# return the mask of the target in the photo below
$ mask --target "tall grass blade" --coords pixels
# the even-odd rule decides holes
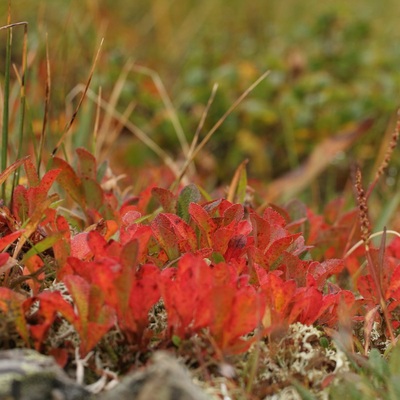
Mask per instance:
[[[187,158],[185,163],[179,174],[178,179],[178,183],[182,179],[190,164],[191,164],[198,154],[208,142],[214,134],[220,127],[226,119],[236,108],[249,94],[252,91],[269,75],[270,71],[266,71],[249,87],[243,92],[239,98],[235,101],[215,124],[210,130],[200,143],[197,145],[195,149],[190,149],[190,156]],[[218,87],[214,85],[212,94],[211,94],[206,110],[208,113],[208,109],[212,102],[214,98],[217,88]],[[195,135],[196,142],[198,138]]]
[[[179,170],[178,166],[171,156],[143,131],[129,120],[127,113],[132,107],[128,106],[128,109],[122,114],[117,110],[113,108],[111,104],[103,99],[99,99],[96,93],[90,90],[87,90],[86,96],[95,103],[99,102],[99,106],[108,113],[113,116],[113,118],[123,126],[128,129],[131,133],[143,143],[151,149],[156,155],[160,157],[168,168],[178,177],[179,175]],[[78,85],[75,90],[78,92],[83,91],[82,85]]]
[[[25,119],[26,103],[26,92],[25,88],[26,84],[27,62],[27,52],[28,30],[28,26],[26,22],[23,26],[24,26],[23,46],[22,53],[22,73],[20,81],[20,99],[21,103],[20,108],[20,117],[18,131],[18,142],[17,159],[21,159],[22,155],[23,142],[24,130]],[[15,187],[19,180],[19,168],[15,170],[14,175],[13,182],[11,190],[11,199]]]
[[[211,94],[209,98],[206,106],[203,112],[198,125],[194,136],[191,143],[187,157],[185,163],[183,167],[180,171],[179,175],[171,187],[171,190],[174,190],[178,186],[186,172],[189,167],[192,160],[192,156],[195,150],[200,137],[200,134],[211,106],[215,98],[216,93],[218,88],[218,84],[214,84]]]
[[[42,159],[44,144],[46,132],[48,118],[49,110],[50,99],[51,87],[51,74],[49,54],[48,39],[46,35],[46,77],[45,98],[45,103],[43,119],[42,128],[41,132],[38,152],[37,163],[37,171],[40,177],[40,170]]]
[[[66,136],[70,130],[74,122],[89,88],[94,72],[100,53],[101,48],[104,41],[104,39],[102,39],[91,68],[87,82],[78,104],[71,118],[67,123],[61,136],[57,144],[52,153],[53,158],[58,151]]]
[[[136,66],[136,65],[131,68],[135,71],[151,77],[163,102],[176,133],[178,139],[182,148],[184,154],[187,158],[189,151],[189,146],[182,126],[180,122],[175,109],[170,98],[160,77],[156,72],[148,68],[141,66]]]
[[[6,46],[5,65],[4,94],[3,115],[2,138],[1,163],[1,172],[5,171],[7,167],[7,163],[8,141],[9,134],[8,130],[9,126],[9,107],[10,85],[10,73],[11,57],[12,35],[12,27],[10,27],[11,14],[10,11],[10,2],[9,4],[7,21],[8,25]],[[1,191],[1,197],[5,200],[6,192],[6,188],[4,184]]]

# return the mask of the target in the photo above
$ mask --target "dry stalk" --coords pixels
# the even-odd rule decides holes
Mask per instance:
[[[378,271],[372,258],[369,245],[371,234],[370,221],[369,223],[367,198],[365,192],[362,186],[362,176],[360,168],[357,165],[354,175],[354,184],[356,192],[357,201],[359,212],[360,227],[361,233],[361,238],[364,244],[368,268],[370,274],[375,285],[378,295],[381,308],[389,333],[392,344],[394,345],[396,341],[388,312],[385,299],[382,290],[380,275],[380,271]]]
[[[400,109],[397,112],[397,117],[396,126],[393,132],[390,140],[384,157],[375,175],[374,179],[368,188],[366,195],[367,200],[381,177],[385,172],[388,166],[393,152],[397,145],[399,139],[400,133]]]
[[[103,43],[104,39],[102,39],[97,52],[94,59],[85,88],[82,94],[78,104],[71,118],[67,123],[61,136],[56,146],[52,152],[52,156],[54,157],[59,149],[74,122],[89,88],[94,72],[100,53]]]

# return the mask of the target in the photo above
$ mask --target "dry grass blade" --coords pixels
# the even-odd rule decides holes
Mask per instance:
[[[95,118],[93,133],[93,147],[92,151],[96,158],[98,158],[98,155],[99,151],[97,151],[98,147],[98,138],[100,119],[100,112],[101,114],[100,107],[99,103],[100,104],[102,96],[102,89],[100,86],[97,99],[97,104]]]
[[[245,159],[239,166],[236,170],[233,178],[229,187],[227,198],[228,201],[233,202],[235,197],[235,195],[243,169],[245,168],[249,160]]]
[[[99,106],[113,117],[117,121],[122,125],[127,128],[130,132],[153,151],[156,155],[160,157],[163,161],[171,170],[178,178],[179,175],[179,170],[178,166],[169,154],[165,151],[143,131],[129,120],[126,112],[122,114],[112,107],[108,102],[103,99],[98,99],[98,95],[89,89],[86,92],[86,96],[95,103],[100,102]],[[80,92],[84,90],[83,85],[79,85],[73,90],[76,92]],[[128,110],[132,108],[128,108]]]
[[[28,25],[24,24],[23,46],[22,53],[22,73],[20,79],[20,100],[21,104],[20,109],[20,114],[18,132],[18,142],[17,159],[21,158],[22,154],[24,127],[25,122],[26,100],[26,92],[25,88],[26,84],[27,59],[28,37]],[[17,184],[19,180],[19,169],[15,169],[11,192],[13,195],[14,189]],[[14,64],[12,65],[16,71],[18,77],[18,71]]]
[[[194,151],[197,145],[200,135],[202,129],[211,106],[215,98],[216,93],[218,88],[218,84],[214,84],[210,97],[204,110],[201,117],[199,124],[197,128],[190,147],[189,156],[188,158],[190,158]]]
[[[198,154],[204,147],[208,142],[214,134],[220,127],[226,119],[233,111],[263,80],[269,75],[270,71],[267,71],[261,75],[249,88],[245,90],[242,94],[229,108],[224,114],[216,123],[207,134],[196,148],[191,157],[191,162],[195,159]]]
[[[388,166],[393,152],[397,145],[399,139],[400,133],[400,109],[397,112],[397,119],[395,128],[391,136],[381,163],[378,168],[376,173],[374,179],[368,188],[366,195],[368,199],[373,190],[378,182],[380,178],[385,172]]]
[[[27,26],[28,24],[28,22],[24,21],[20,22],[12,23],[9,23],[6,25],[0,27],[0,30],[10,29],[11,28],[24,25]]]
[[[382,258],[379,262],[379,266],[375,264],[372,258],[369,243],[371,234],[370,229],[370,224],[368,216],[368,211],[367,198],[364,190],[362,186],[362,177],[361,170],[357,167],[353,175],[354,184],[359,212],[359,217],[361,233],[361,238],[363,241],[365,249],[365,255],[367,260],[368,270],[372,278],[376,288],[379,299],[380,306],[382,311],[392,344],[394,345],[396,340],[394,334],[382,288],[381,273],[383,265],[381,265]],[[386,230],[385,228],[382,237],[382,246],[384,246],[386,239]]]
[[[148,68],[141,66],[136,66],[136,65],[132,67],[132,70],[143,74],[151,77],[158,91],[166,109],[172,124],[173,124],[176,134],[182,148],[183,153],[187,158],[189,151],[189,146],[184,132],[174,107],[171,100],[159,75],[154,71]]]
[[[200,135],[202,129],[211,106],[213,102],[218,88],[218,84],[214,84],[212,91],[206,106],[203,112],[199,123],[192,141],[190,147],[189,152],[184,165],[181,170],[177,179],[172,186],[172,189],[178,186],[183,177],[186,173],[192,161],[192,156],[196,148]]]
[[[45,99],[45,105],[43,119],[42,127],[38,152],[37,167],[38,174],[40,175],[40,169],[45,138],[48,118],[49,114],[50,95],[51,91],[51,74],[49,54],[48,43],[48,38],[46,34],[46,76]]]
[[[109,113],[105,113],[103,121],[101,125],[97,139],[97,149],[100,154],[102,148],[107,147],[111,143],[115,141],[116,137],[115,130],[112,129],[112,123],[114,119],[113,115]],[[119,98],[128,78],[128,75],[132,68],[133,64],[133,60],[128,60],[124,66],[113,87],[110,97],[108,101],[111,109],[116,109]],[[98,102],[97,106],[100,106],[100,102]],[[111,131],[113,134],[109,135]]]
[[[292,197],[304,189],[325,169],[338,153],[343,151],[350,147],[354,142],[372,126],[372,119],[367,119],[361,123],[352,130],[335,135],[324,140],[316,146],[311,154],[308,158],[301,166],[277,179],[268,185],[267,192],[264,197],[265,201],[258,209],[259,212],[275,201],[281,198],[287,198]]]
[[[7,165],[8,149],[8,140],[9,134],[8,130],[9,126],[9,107],[10,85],[10,73],[11,57],[12,35],[12,30],[13,24],[10,24],[11,18],[11,5],[9,0],[8,7],[7,26],[0,29],[8,29],[7,34],[5,61],[4,86],[3,110],[2,121],[2,136],[1,163],[0,167],[2,172],[6,169]],[[3,199],[5,199],[6,194],[5,187],[3,185],[1,193]]]
[[[190,153],[190,157],[187,157],[186,161],[178,176],[178,184],[183,177],[189,166],[215,133],[220,127],[226,119],[247,96],[269,75],[270,71],[266,71],[247,89],[243,92],[241,96],[236,100],[216,123],[207,134],[195,149],[191,149]],[[217,88],[214,84],[213,90],[207,105],[205,114],[203,113],[202,119],[206,117],[207,113],[212,102],[214,98]],[[199,139],[195,138],[196,142]]]
[[[8,167],[3,171],[0,174],[0,185],[2,185],[13,171],[14,171],[22,165],[30,156],[27,156],[15,162]]]
[[[52,156],[55,156],[64,139],[66,135],[69,131],[75,120],[81,106],[89,88],[94,72],[100,53],[102,45],[104,41],[104,39],[102,39],[94,60],[86,85],[78,104],[70,120],[66,125],[64,129],[64,131],[59,140],[55,148],[52,153]]]

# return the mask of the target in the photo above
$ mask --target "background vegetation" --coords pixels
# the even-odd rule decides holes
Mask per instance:
[[[329,165],[322,182],[316,180],[309,185],[313,190],[304,196],[318,207],[321,201],[342,190],[348,180],[349,164],[355,159],[362,164],[366,178],[379,159],[379,147],[386,148],[385,132],[391,130],[390,121],[397,108],[400,81],[398,67],[400,59],[398,19],[399,10],[391,0],[384,7],[373,1],[343,1],[327,2],[290,0],[283,2],[273,0],[245,2],[237,0],[175,1],[160,0],[125,2],[118,0],[70,0],[36,1],[13,0],[13,21],[25,20],[29,22],[29,61],[31,65],[28,90],[39,99],[31,99],[29,112],[33,135],[41,124],[46,75],[46,34],[48,43],[52,82],[49,133],[47,143],[49,150],[65,125],[66,103],[73,88],[86,81],[94,55],[103,36],[105,40],[91,88],[96,92],[101,85],[103,99],[108,99],[129,59],[138,65],[150,68],[158,73],[172,101],[188,140],[192,138],[214,83],[220,86],[204,127],[205,133],[246,88],[265,70],[271,70],[270,75],[225,122],[197,160],[198,175],[206,178],[205,186],[210,188],[227,181],[244,158],[250,158],[249,175],[266,184],[286,172],[297,168],[323,139],[356,127],[363,119],[372,118],[373,126],[357,139],[357,146],[349,146],[337,155]],[[114,106],[122,113],[132,102],[131,120],[178,159],[179,147],[175,130],[152,80],[141,72],[128,72]],[[160,161],[154,153],[123,131],[107,154],[123,165],[123,169]],[[73,140],[79,145],[85,144],[84,130],[93,126],[94,113],[89,101],[77,124],[78,133]],[[389,172],[390,191],[396,190],[397,165],[393,165]],[[18,48],[22,35],[15,31],[13,52],[17,60],[21,53]],[[0,4],[0,14],[6,16],[7,1]]]
[[[382,287],[371,298],[372,278],[366,278],[364,259],[358,236],[368,243],[370,233],[385,227],[400,231],[397,152],[392,155],[389,171],[369,196],[362,191],[374,178],[391,142],[395,148],[399,127],[395,130],[400,84],[398,68],[400,57],[398,20],[400,11],[394,1],[386,0],[385,7],[374,1],[252,1],[226,0],[180,1],[64,0],[42,1],[12,0],[11,22],[29,21],[27,66],[25,136],[19,151],[19,136],[23,30],[13,27],[11,94],[4,93],[7,85],[6,30],[0,31],[3,36],[0,63],[1,103],[9,98],[11,119],[8,125],[9,165],[23,155],[40,152],[39,141],[44,140],[43,161],[37,177],[32,161],[24,160],[25,173],[19,182],[31,186],[26,193],[21,185],[13,194],[15,221],[27,225],[34,244],[23,249],[21,240],[12,257],[27,251],[21,263],[39,254],[63,265],[69,254],[84,254],[69,247],[86,243],[87,230],[97,226],[91,236],[92,250],[106,241],[99,232],[104,228],[111,237],[112,226],[100,226],[105,221],[123,221],[115,204],[137,202],[142,228],[154,235],[151,245],[160,244],[159,258],[148,252],[158,266],[172,268],[186,251],[176,247],[183,237],[195,250],[198,238],[184,223],[168,237],[172,224],[153,203],[157,198],[166,212],[176,212],[209,240],[222,220],[219,216],[213,220],[197,203],[201,197],[195,186],[187,186],[178,197],[163,189],[140,191],[153,183],[166,188],[173,181],[166,165],[167,156],[180,167],[188,158],[188,145],[193,139],[215,83],[219,85],[199,136],[204,137],[246,89],[268,69],[270,73],[232,112],[201,151],[184,183],[195,182],[205,199],[222,197],[239,198],[234,221],[226,217],[226,224],[243,219],[238,232],[248,224],[244,210],[253,206],[262,212],[270,200],[279,204],[296,197],[308,206],[295,202],[286,207],[295,224],[289,228],[302,230],[326,274],[320,280],[335,273],[335,264],[322,264],[328,256],[348,258],[353,252],[364,261],[354,264],[351,279],[360,281],[356,295],[376,312],[384,304]],[[382,390],[389,399],[397,390],[398,350],[387,363],[374,348],[368,360],[354,358],[353,368],[360,375],[349,375],[349,387],[375,398]],[[56,201],[48,191],[54,181],[58,190],[65,191],[80,207],[62,203],[68,218],[68,247],[59,247],[60,231],[43,237],[39,227],[44,211],[54,225]],[[399,272],[397,245],[391,245],[390,263],[375,248],[368,256],[384,271],[385,301],[396,297]],[[63,158],[49,160],[75,111],[102,40],[104,38],[87,96],[60,150]],[[262,218],[253,216],[251,231],[261,232],[254,242],[261,241],[267,221],[281,233],[284,222],[271,209]],[[8,247],[22,232],[9,227],[10,218],[2,226],[4,264],[12,256]],[[53,279],[52,262],[31,274],[34,290],[41,291],[35,280],[44,269],[49,273],[41,284]],[[20,268],[5,273],[3,293],[12,293],[14,275]],[[64,312],[84,338],[85,331],[66,306]],[[0,3],[1,26],[7,25],[7,0]],[[355,162],[361,165],[356,186],[349,177]],[[223,255],[214,250],[213,263],[233,257],[228,251]],[[389,344],[383,323],[381,343],[374,341],[370,347]],[[397,303],[390,303],[391,318],[398,325]],[[242,243],[228,240],[231,246],[245,258]],[[116,185],[123,173],[124,187],[133,186],[122,194]],[[158,155],[143,141],[151,139],[161,150]],[[246,158],[250,189],[240,165]],[[358,211],[362,213],[360,232],[356,230]],[[366,315],[370,335],[374,316]],[[355,204],[356,196],[359,210],[343,212]],[[75,157],[76,147],[86,147],[95,157],[81,149]],[[104,168],[103,160],[110,164],[115,175]],[[351,340],[362,350],[362,342],[353,336]],[[21,299],[14,293],[14,303],[21,307]],[[271,266],[270,260],[260,257],[266,268]],[[343,396],[340,386],[333,388],[337,396]],[[367,221],[367,197],[372,225]],[[308,290],[318,292],[307,279]],[[389,332],[393,343],[398,331]],[[343,283],[347,276],[342,275],[335,282]],[[283,239],[293,239],[288,229]],[[385,234],[378,248],[385,248]],[[64,160],[76,167],[76,175]],[[76,279],[67,279],[73,289]],[[332,202],[340,194],[346,199]],[[304,276],[295,277],[303,284]],[[110,260],[115,249],[110,246]],[[50,170],[57,165],[62,171]],[[111,328],[103,323],[104,332]],[[301,308],[300,295],[296,307]],[[61,229],[61,218],[56,228]]]

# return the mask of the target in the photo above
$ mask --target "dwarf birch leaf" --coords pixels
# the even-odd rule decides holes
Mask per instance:
[[[213,220],[205,209],[201,206],[195,203],[191,203],[189,206],[189,213],[192,218],[196,223],[206,238],[208,246],[212,247],[213,234],[217,228],[217,224]]]
[[[26,156],[26,157],[16,161],[0,173],[0,185],[4,183],[11,173],[22,165],[26,160],[30,158],[30,156]]]
[[[29,186],[34,187],[38,186],[40,182],[37,172],[36,168],[31,159],[32,158],[29,158],[25,160],[24,165],[25,172],[29,185]]]
[[[179,195],[177,202],[177,215],[181,217],[185,222],[189,222],[190,215],[189,214],[189,205],[192,203],[196,203],[200,201],[201,195],[197,186],[193,184],[189,184],[189,185],[183,188]]]
[[[57,181],[61,186],[71,197],[75,201],[84,209],[86,204],[83,192],[81,185],[81,181],[72,168],[67,162],[55,156],[52,160],[52,164],[54,168],[58,168],[62,170],[61,171],[57,178]]]
[[[77,148],[76,151],[78,158],[79,162],[78,167],[78,171],[80,178],[89,178],[93,180],[96,180],[97,169],[96,160],[94,156],[84,148]]]
[[[19,231],[18,231],[11,233],[8,235],[1,238],[0,239],[0,251],[3,251],[7,246],[15,241],[23,232],[23,230]]]
[[[385,297],[387,300],[391,298],[393,298],[397,300],[400,300],[400,265],[398,265],[395,269],[391,277],[390,283],[385,295]]]
[[[174,194],[170,191],[166,189],[157,187],[152,189],[152,194],[155,198],[160,204],[162,206],[165,213],[176,213],[177,205],[177,200]]]

